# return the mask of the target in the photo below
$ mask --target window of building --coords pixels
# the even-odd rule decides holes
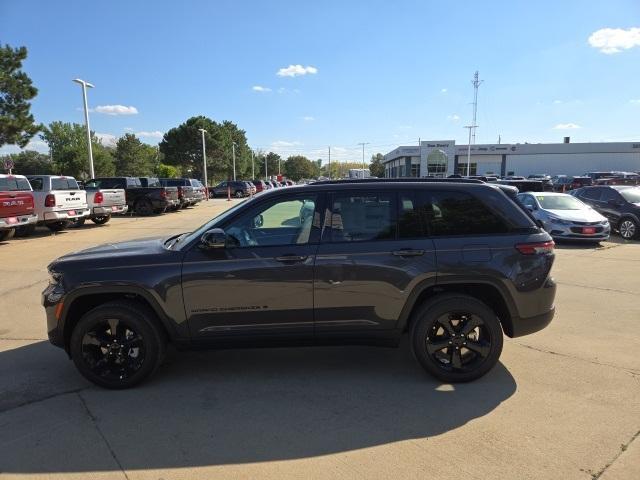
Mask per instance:
[[[429,176],[434,176],[438,177],[443,176],[447,173],[448,167],[448,156],[443,150],[437,149],[432,151],[431,151],[427,157],[427,170]]]
[[[333,242],[348,242],[395,239],[395,192],[369,193],[360,193],[356,194],[342,193],[334,193],[329,214],[330,220],[325,222],[328,239]]]
[[[411,167],[411,177],[420,177],[420,164],[412,164]]]

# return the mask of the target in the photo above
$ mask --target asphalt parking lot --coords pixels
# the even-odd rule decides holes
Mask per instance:
[[[230,204],[224,200],[215,200],[184,211],[147,218],[115,218],[105,226],[88,226],[54,235],[43,228],[33,237],[0,244],[0,478],[105,478],[150,479],[326,478],[481,479],[640,479],[640,257],[640,242],[623,242],[617,236],[597,248],[562,244],[558,249],[554,275],[559,284],[556,317],[548,328],[531,336],[506,341],[500,364],[488,375],[472,384],[442,385],[423,372],[407,348],[346,347],[220,351],[171,354],[159,372],[148,383],[129,391],[105,391],[83,380],[63,352],[48,343],[40,294],[47,282],[46,264],[65,253],[101,243],[188,231]]]

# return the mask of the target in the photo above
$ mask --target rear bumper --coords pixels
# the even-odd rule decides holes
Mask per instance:
[[[555,314],[555,307],[552,307],[549,311],[532,317],[524,318],[512,318],[512,327],[513,329],[511,337],[514,338],[534,333],[543,329],[550,324]]]
[[[73,209],[61,211],[54,211],[44,212],[43,216],[43,220],[45,223],[61,221],[68,220],[74,220],[80,218],[89,216],[91,211],[87,208],[82,208],[80,209]]]
[[[128,205],[117,205],[94,207],[91,211],[91,216],[103,216],[115,214],[123,214],[127,213],[128,209]]]
[[[31,214],[29,215],[19,215],[14,217],[10,217],[0,218],[0,230],[9,229],[18,227],[37,223],[38,219],[37,214]]]

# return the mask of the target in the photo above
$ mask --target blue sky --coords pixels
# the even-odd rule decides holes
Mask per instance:
[[[600,2],[558,1],[331,1],[154,1],[64,2],[3,0],[0,4],[0,42],[29,48],[29,57],[24,67],[40,91],[32,106],[37,121],[47,123],[54,120],[82,122],[80,86],[70,81],[77,76],[97,85],[89,94],[92,128],[107,141],[128,131],[140,133],[147,143],[157,143],[161,134],[195,114],[235,122],[246,131],[251,147],[278,151],[285,155],[300,153],[323,159],[330,144],[334,158],[360,160],[358,142],[369,142],[366,153],[386,152],[400,144],[416,144],[419,139],[453,139],[466,144],[467,132],[463,127],[471,122],[472,74],[479,69],[480,79],[477,143],[510,142],[554,142],[569,134],[573,141],[640,141],[640,4],[637,0]],[[36,140],[32,147],[46,152],[46,147]],[[0,152],[17,151],[15,147],[5,146]]]

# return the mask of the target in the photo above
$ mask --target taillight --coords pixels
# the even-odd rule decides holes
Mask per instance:
[[[167,193],[165,189],[162,189],[160,192],[160,196],[161,198],[165,198],[167,197]]]
[[[94,195],[94,203],[99,204],[103,202],[104,200],[104,198],[103,193],[98,191]]]
[[[44,206],[47,207],[55,207],[56,203],[55,201],[55,197],[53,194],[49,194],[45,197],[45,201]]]
[[[520,244],[514,246],[521,254],[526,255],[531,255],[552,253],[554,249],[555,245],[554,241],[547,241],[543,242]]]

